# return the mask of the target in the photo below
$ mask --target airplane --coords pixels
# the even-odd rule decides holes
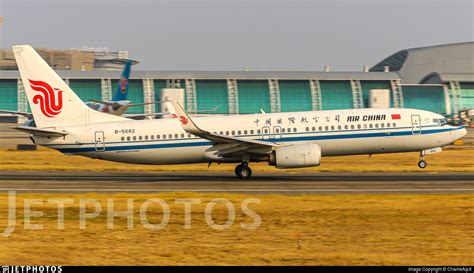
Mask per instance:
[[[238,115],[192,117],[175,101],[170,101],[178,118],[143,120],[134,120],[95,111],[86,106],[73,91],[29,45],[13,46],[13,49],[23,82],[28,83],[25,88],[38,128],[17,125],[16,129],[29,133],[33,142],[65,153],[112,161],[139,164],[151,164],[232,163],[236,164],[235,173],[240,179],[248,179],[253,175],[249,164],[255,162],[266,162],[277,168],[295,168],[319,166],[322,157],[347,155],[410,152],[420,152],[418,167],[426,168],[425,155],[441,152],[443,147],[463,137],[467,131],[463,126],[450,126],[442,115],[422,110],[393,108],[387,109],[356,109]]]

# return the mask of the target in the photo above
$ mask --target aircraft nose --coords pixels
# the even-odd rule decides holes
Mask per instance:
[[[455,141],[464,137],[467,133],[467,132],[466,128],[463,128],[456,130],[454,136],[455,137],[454,141]]]

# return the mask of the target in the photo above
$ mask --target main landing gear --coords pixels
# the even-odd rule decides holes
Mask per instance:
[[[427,162],[424,159],[424,157],[423,152],[420,152],[420,155],[418,164],[419,168],[423,168],[422,169],[426,167],[427,166]]]
[[[235,169],[235,173],[239,178],[244,179],[249,179],[252,175],[252,171],[250,167],[248,167],[248,163],[246,162],[243,163],[238,165],[237,165]]]

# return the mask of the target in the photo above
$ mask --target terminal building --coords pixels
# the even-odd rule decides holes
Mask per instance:
[[[474,42],[468,42],[400,50],[369,69],[366,67],[358,72],[334,72],[327,70],[320,72],[274,72],[234,71],[218,72],[196,71],[133,71],[129,83],[129,99],[134,103],[159,101],[165,91],[182,92],[183,102],[188,111],[207,110],[219,106],[215,114],[242,114],[266,112],[280,112],[361,108],[374,107],[373,90],[384,90],[387,96],[386,105],[390,107],[422,109],[450,116],[456,116],[460,111],[474,108]],[[59,74],[83,100],[110,100],[120,77],[120,71],[98,69],[89,71],[57,70]],[[0,109],[23,111],[29,110],[23,87],[17,70],[0,70]],[[160,104],[140,107],[129,108],[129,113],[150,113],[162,111]]]

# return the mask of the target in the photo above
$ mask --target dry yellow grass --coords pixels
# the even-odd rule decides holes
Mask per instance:
[[[252,164],[252,168],[256,172],[274,171],[287,172],[305,172],[309,171],[322,172],[380,172],[384,171],[403,172],[474,172],[474,149],[449,149],[440,153],[426,156],[428,167],[422,170],[417,167],[418,153],[384,154],[374,155],[370,158],[366,155],[354,156],[332,157],[323,158],[321,166],[309,168],[284,170],[279,170],[264,163]],[[46,171],[50,170],[65,171],[142,171],[157,172],[164,171],[179,172],[208,171],[212,172],[233,171],[235,164],[225,164],[219,165],[215,164],[208,168],[207,164],[194,164],[165,166],[125,164],[91,159],[79,156],[66,156],[57,151],[43,148],[37,151],[18,151],[0,150],[0,170],[25,171]]]
[[[470,265],[474,264],[474,195],[348,195],[310,196],[283,196],[267,195],[257,196],[261,201],[260,205],[254,204],[249,207],[262,217],[262,225],[255,230],[240,230],[239,223],[252,223],[252,218],[240,213],[239,203],[249,196],[225,194],[161,193],[152,194],[90,194],[79,195],[25,194],[17,196],[18,212],[18,227],[11,237],[6,238],[0,237],[0,264],[127,265],[380,265],[443,265],[447,264]],[[115,198],[116,210],[125,210],[126,198],[135,198],[135,230],[127,230],[124,218],[115,220],[116,227],[112,230],[106,230],[106,213],[88,221],[86,230],[79,230],[79,198],[94,198],[100,200],[105,208],[105,198]],[[23,198],[38,198],[45,199],[49,197],[62,198],[73,198],[77,204],[65,206],[65,230],[57,230],[57,209],[55,205],[37,205],[32,209],[43,211],[44,217],[33,219],[32,224],[44,224],[44,230],[26,230],[22,228]],[[206,203],[214,197],[227,198],[235,204],[237,210],[236,223],[224,231],[216,231],[205,224],[203,211]],[[171,220],[163,230],[153,231],[144,228],[139,222],[138,209],[144,200],[151,197],[162,198],[171,206]],[[184,206],[174,203],[175,197],[202,198],[203,204],[193,206],[191,231],[184,229]],[[5,194],[0,194],[0,230],[6,226],[7,203]],[[227,216],[226,210],[220,204],[213,213],[216,222],[223,223]],[[150,214],[150,221],[155,223],[161,221],[161,212],[156,208],[155,215]]]

